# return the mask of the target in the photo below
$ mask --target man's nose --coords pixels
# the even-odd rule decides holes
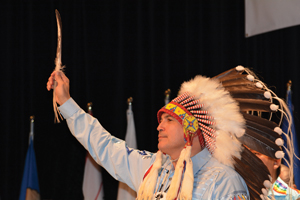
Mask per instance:
[[[157,127],[158,132],[159,131],[163,130],[163,122],[160,122],[158,126]]]

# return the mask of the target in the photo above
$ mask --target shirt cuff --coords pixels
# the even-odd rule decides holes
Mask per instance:
[[[69,98],[64,104],[59,107],[58,108],[60,112],[65,119],[68,119],[70,117],[79,110],[81,109],[75,101],[71,98]]]

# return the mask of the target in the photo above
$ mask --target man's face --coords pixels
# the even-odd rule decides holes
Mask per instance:
[[[160,124],[158,125],[157,130],[159,131],[158,138],[158,147],[162,152],[167,154],[171,156],[172,159],[177,159],[179,156],[182,149],[184,148],[185,144],[183,129],[182,125],[173,117],[167,113],[163,113],[160,120]]]
[[[280,164],[280,159],[275,159],[267,156],[256,151],[252,149],[248,148],[251,152],[257,156],[267,167],[271,175],[273,180],[277,180],[275,179],[277,178],[276,171]]]
[[[253,153],[259,158],[260,158],[265,165],[266,165],[270,172],[275,169],[273,167],[274,165],[274,161],[275,163],[274,159],[271,158],[263,154],[259,153],[253,150],[251,150],[255,152],[251,152]]]

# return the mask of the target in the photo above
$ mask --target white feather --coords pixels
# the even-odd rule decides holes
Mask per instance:
[[[62,26],[60,14],[59,14],[58,10],[55,10],[56,16],[58,33],[57,42],[57,48],[55,62],[55,67],[54,71],[60,71],[63,73],[62,71],[64,67],[65,66],[62,66],[61,56],[62,44],[62,35],[61,30]],[[57,84],[57,83],[54,79],[53,92],[53,106],[55,117],[54,122],[60,122],[60,120],[59,118],[63,119],[63,117],[61,115],[57,106],[56,99],[55,91]]]
[[[200,99],[199,104],[204,104],[203,109],[204,110],[208,111],[209,115],[214,117],[215,124],[210,127],[216,130],[216,139],[215,148],[213,156],[222,163],[229,166],[233,166],[233,162],[232,156],[240,158],[241,147],[241,143],[236,140],[236,137],[240,137],[244,132],[243,130],[245,126],[245,120],[241,114],[239,108],[238,103],[230,96],[229,92],[224,89],[219,81],[199,75],[193,79],[189,81],[182,84],[178,95],[188,92],[192,95],[195,95],[195,99]]]

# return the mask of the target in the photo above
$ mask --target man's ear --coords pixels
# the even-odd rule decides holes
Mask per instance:
[[[275,170],[279,168],[281,164],[281,159],[277,159],[275,160],[274,161],[274,168]]]

